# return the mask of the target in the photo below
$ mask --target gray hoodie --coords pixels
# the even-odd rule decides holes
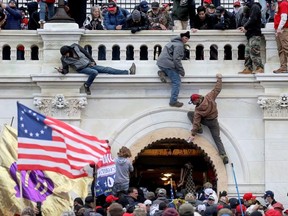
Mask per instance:
[[[134,169],[129,159],[127,158],[120,157],[116,157],[114,161],[115,161],[116,167],[115,183],[125,183],[129,182],[129,175],[131,171],[132,173]]]
[[[180,36],[177,37],[172,39],[163,49],[160,55],[157,60],[157,65],[163,68],[173,69],[174,70],[182,76],[186,75],[185,74],[184,68],[183,68],[181,60],[183,59],[184,55],[184,44]]]

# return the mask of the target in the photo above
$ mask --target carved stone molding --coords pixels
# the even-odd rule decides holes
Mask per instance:
[[[80,118],[81,110],[85,108],[87,104],[87,98],[83,96],[82,97],[64,98],[66,97],[62,94],[56,94],[54,98],[50,97],[42,97],[40,96],[34,97],[34,104],[44,115],[53,116],[51,117],[74,118]]]
[[[282,93],[278,99],[274,98],[270,98],[262,97],[258,98],[258,104],[264,111],[264,118],[275,118],[282,119],[280,118],[287,119],[288,119],[288,93]]]

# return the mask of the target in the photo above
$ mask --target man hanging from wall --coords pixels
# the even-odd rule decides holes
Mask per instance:
[[[191,137],[187,140],[193,141],[198,132],[200,135],[203,131],[201,124],[206,125],[209,129],[216,145],[218,149],[220,156],[222,159],[224,164],[227,164],[229,161],[225,151],[224,146],[221,140],[220,135],[220,130],[218,120],[218,114],[217,105],[215,101],[222,88],[222,74],[216,74],[217,82],[213,90],[208,93],[208,94],[204,96],[197,94],[192,94],[190,98],[189,104],[196,104],[195,111],[190,111],[186,114],[193,125],[191,132]]]

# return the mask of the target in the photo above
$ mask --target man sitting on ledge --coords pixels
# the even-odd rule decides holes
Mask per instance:
[[[84,84],[85,91],[87,95],[91,95],[90,87],[98,73],[104,73],[118,75],[123,74],[127,74],[134,75],[136,72],[136,67],[134,63],[132,65],[129,70],[123,70],[115,69],[110,67],[106,67],[97,65],[95,61],[92,57],[84,48],[79,45],[74,43],[70,46],[63,46],[60,48],[60,52],[62,56],[61,59],[62,64],[62,68],[57,68],[58,72],[62,73],[63,74],[67,74],[69,71],[69,65],[73,68],[79,73],[87,74],[89,76],[87,80]]]

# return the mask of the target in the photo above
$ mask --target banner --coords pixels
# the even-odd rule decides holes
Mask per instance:
[[[21,210],[26,206],[36,206],[36,202],[38,201],[42,202],[42,216],[58,216],[64,211],[71,210],[72,208],[74,198],[79,197],[83,199],[88,195],[88,185],[93,179],[88,177],[72,180],[63,175],[53,172],[37,170],[30,171],[17,171],[17,130],[4,124],[0,140],[0,188],[1,188],[0,193],[1,200],[0,201],[0,215],[9,216],[14,216],[14,214],[20,214]],[[23,198],[21,197],[20,190],[21,185],[22,189]]]
[[[106,196],[112,193],[112,188],[114,184],[115,175],[116,171],[116,166],[111,154],[110,148],[108,149],[107,150],[107,154],[105,154],[103,158],[97,165],[97,177],[95,186],[95,190],[96,196],[99,196],[103,194]]]

